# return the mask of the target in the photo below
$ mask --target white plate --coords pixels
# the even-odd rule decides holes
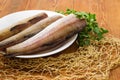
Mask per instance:
[[[2,29],[8,26],[8,25],[12,25],[12,24],[17,22],[23,19],[36,14],[39,13],[44,12],[48,14],[48,16],[59,15],[65,16],[63,15],[52,11],[42,10],[25,10],[27,11],[22,11],[10,14],[6,16],[1,18],[0,21],[0,25],[1,25],[0,29]],[[17,56],[15,57],[22,58],[34,58],[43,57],[55,54],[61,51],[62,51],[67,48],[71,45],[72,45],[72,43],[76,40],[77,36],[77,34],[71,38],[65,42],[64,42],[62,46],[62,44],[56,47],[46,51],[31,55],[25,55]]]

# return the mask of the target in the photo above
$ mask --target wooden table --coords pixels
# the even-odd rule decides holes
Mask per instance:
[[[2,17],[10,13],[11,13],[24,10],[40,9],[49,10],[54,10],[52,11],[59,10],[66,10],[67,8],[74,9],[78,11],[83,11],[95,13],[97,15],[97,19],[99,23],[100,26],[104,26],[105,28],[109,30],[109,32],[115,36],[116,37],[120,38],[120,8],[119,10],[120,6],[120,0],[0,0],[0,17]],[[117,68],[111,71],[111,73],[110,80],[120,80],[120,67]]]

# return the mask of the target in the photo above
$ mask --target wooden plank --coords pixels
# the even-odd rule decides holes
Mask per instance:
[[[120,27],[120,21],[119,23],[120,19],[120,14],[119,16],[120,12],[120,9],[119,11],[120,5],[120,0],[114,0],[116,1],[110,0],[76,0],[75,3],[75,7],[74,5],[75,10],[81,11],[85,11],[95,13],[97,15],[97,19],[99,23],[100,26],[103,26],[110,31],[110,33],[115,35],[115,36],[120,38],[120,29],[119,25]],[[114,26],[114,30],[113,28]]]
[[[120,78],[120,67],[117,68],[112,70],[111,74],[110,75],[110,80],[119,80]]]
[[[68,0],[70,1],[66,0],[0,0],[0,17],[2,17],[10,13],[17,12],[15,11],[27,10],[38,9],[51,10],[55,11],[56,10],[61,10],[65,11],[67,8],[74,9],[78,11],[83,11],[95,13],[97,15],[97,19],[99,23],[99,25],[104,27],[108,29],[109,30],[111,34],[115,35],[115,36],[120,38],[120,9],[119,11],[120,5],[120,0]],[[119,80],[120,76],[119,77],[120,72],[120,68],[116,68],[116,69],[112,71],[111,75],[110,80]],[[71,50],[71,49],[72,48],[68,49]],[[66,51],[67,53],[67,50]]]
[[[26,6],[25,5],[27,4],[27,0],[22,1],[24,0],[16,0],[18,1],[14,0],[2,0],[4,1],[0,0],[1,4],[0,8],[1,7],[0,17],[2,17],[10,13],[16,12],[19,11],[24,10]]]

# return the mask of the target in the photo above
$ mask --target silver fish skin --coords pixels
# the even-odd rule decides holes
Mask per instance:
[[[48,17],[42,20],[41,20],[28,28],[22,31],[15,35],[4,40],[0,42],[0,50],[4,50],[6,48],[14,45],[24,41],[28,39],[36,34],[41,31],[46,27],[57,20],[63,17],[59,15],[53,15],[55,16]]]
[[[26,29],[37,22],[49,16],[45,13],[43,12],[42,12],[40,13],[39,13],[35,15],[29,17],[21,20],[15,23],[10,25],[10,26],[5,27],[3,26],[5,28],[0,29],[0,41],[1,41],[10,37]]]
[[[85,19],[81,19],[77,18],[74,14],[71,14],[58,20],[53,23],[45,28],[45,29],[38,33],[34,36],[23,42],[13,46],[7,48],[7,54],[4,55],[8,57],[13,57],[19,55],[34,54],[39,51],[43,51],[44,50],[49,49],[56,46],[57,45],[61,43],[70,37],[71,37],[79,32],[84,28],[85,28],[86,24],[87,24]]]

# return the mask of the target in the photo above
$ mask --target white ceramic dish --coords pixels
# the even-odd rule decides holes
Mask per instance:
[[[27,11],[22,11],[13,13],[5,16],[0,19],[0,25],[1,25],[0,29],[2,29],[8,26],[8,25],[12,25],[14,23],[18,22],[18,21],[28,17],[34,15],[38,13],[44,12],[48,14],[48,16],[59,15],[65,16],[63,15],[52,11],[42,10],[25,10]],[[62,44],[57,46],[58,47],[53,48],[49,50],[46,50],[46,51],[35,54],[30,55],[26,55],[16,56],[18,58],[34,58],[43,57],[55,54],[61,51],[62,51],[67,48],[71,45],[72,45],[72,43],[76,40],[77,36],[77,34],[71,38],[65,42],[64,42],[62,46]]]

